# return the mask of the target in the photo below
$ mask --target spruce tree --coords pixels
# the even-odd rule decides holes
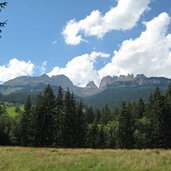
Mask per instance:
[[[64,123],[64,147],[75,147],[76,145],[75,136],[76,138],[75,132],[76,134],[76,122],[75,124],[76,118],[75,120],[76,112],[76,104],[74,99],[73,94],[71,94],[69,90],[67,90],[64,97],[64,116],[65,114],[64,118],[65,122]]]
[[[98,142],[97,138],[97,134],[98,130],[97,131],[97,126],[96,122],[93,123],[88,125],[87,134],[87,139],[86,144],[87,142],[87,147],[92,148],[97,148],[97,143],[98,145],[97,140]]]
[[[63,90],[61,86],[60,86],[58,90],[58,93],[56,99],[55,111],[54,116],[55,125],[53,126],[55,126],[54,133],[54,145],[60,147],[64,146],[63,145],[64,129],[64,121],[65,123],[64,116],[64,109],[63,94]]]
[[[81,101],[77,106],[76,114],[75,119],[75,135],[76,141],[75,139],[76,145],[76,147],[84,147],[85,145],[86,137],[87,125],[84,111],[83,104]]]
[[[10,143],[9,137],[9,133],[10,129],[9,131],[10,125],[9,118],[5,107],[4,105],[0,105],[0,145],[9,145]]]
[[[24,106],[24,111],[21,116],[20,125],[20,143],[22,146],[26,146],[30,144],[30,128],[31,128],[30,124],[31,120],[30,121],[31,117],[31,108],[32,106],[30,96],[28,96]]]
[[[49,86],[51,85],[47,85],[44,90],[44,91],[43,95],[40,95],[38,96],[34,111],[35,125],[35,145],[38,146],[52,146],[52,145],[54,141],[54,131],[55,127],[54,125],[54,121],[55,103],[55,96],[51,87]]]
[[[171,148],[171,85],[170,83],[166,91],[166,101],[168,109],[167,117],[167,121],[166,119],[167,122],[166,125],[166,136],[165,134],[166,138],[166,144],[167,148]]]
[[[158,88],[156,88],[156,89],[152,95],[151,96],[149,102],[148,108],[148,112],[149,118],[151,122],[151,147],[154,148],[165,148],[166,146],[166,137],[167,137],[166,133],[168,129],[168,124],[171,124],[169,123],[168,122],[168,110],[167,106],[166,99],[161,93],[160,89]]]
[[[131,113],[130,104],[126,105],[127,104],[123,103],[118,117],[118,124],[119,122],[118,129],[118,133],[117,131],[118,139],[118,147],[121,148],[133,148],[134,146],[134,121]]]
[[[104,105],[106,106],[102,108],[101,113],[101,123],[103,124],[107,124],[108,121],[111,120],[111,112],[108,106],[109,105]]]

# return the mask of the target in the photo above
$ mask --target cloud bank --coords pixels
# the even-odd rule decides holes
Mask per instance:
[[[114,55],[111,62],[109,63],[103,68],[99,71],[98,72],[100,77],[102,77],[108,75],[112,75],[110,76],[116,75],[132,73],[136,74],[141,73],[142,73],[148,76],[163,76],[171,78],[171,34],[167,34],[169,23],[170,25],[171,20],[170,16],[166,13],[161,13],[159,16],[148,22],[144,23],[146,29],[145,31],[141,33],[140,37],[137,38],[133,40],[132,39],[123,41],[123,42],[119,50],[114,52]]]
[[[21,61],[15,58],[14,58],[12,59],[11,59],[7,65],[0,66],[0,83],[2,83],[11,79],[13,79],[17,77],[22,76],[32,75],[34,67],[34,63],[33,65],[30,61],[26,62],[21,60]]]
[[[84,54],[80,56],[74,58],[70,61],[68,62],[64,68],[56,67],[49,73],[47,74],[50,76],[63,74],[70,78],[73,82],[75,85],[84,86],[90,81],[94,80],[96,84],[99,84],[100,80],[98,73],[99,72],[95,69],[94,64],[96,63],[96,59],[99,58],[106,58],[110,57],[110,55],[105,53],[99,52],[95,52],[95,51],[89,54]]]
[[[102,15],[100,11],[96,10],[91,12],[92,13],[85,18],[79,21],[77,21],[74,19],[69,21],[65,27],[62,33],[64,37],[66,44],[73,45],[77,45],[86,40],[83,39],[83,35],[86,36],[96,36],[97,38],[101,38],[107,33],[113,30],[123,30],[121,31],[132,29],[136,24],[140,18],[141,16],[149,7],[150,0],[117,0],[118,5],[107,12],[103,15]]]
[[[70,61],[67,64],[64,68],[55,67],[48,75],[50,76],[55,75],[64,74],[67,76],[77,85],[85,86],[89,81],[94,80],[98,86],[101,78],[108,75],[112,76],[117,75],[117,76],[131,74],[131,73],[136,74],[142,73],[148,76],[162,76],[166,77],[171,78],[171,34],[168,33],[168,28],[171,22],[171,18],[168,14],[164,12],[150,21],[143,23],[145,27],[145,31],[142,32],[139,37],[135,39],[131,39],[123,41],[119,50],[114,52],[114,54],[110,62],[101,68],[99,70],[95,69],[95,63],[97,58],[106,58],[110,56],[109,54],[105,54],[101,52],[93,52],[90,54],[85,54],[74,58]]]

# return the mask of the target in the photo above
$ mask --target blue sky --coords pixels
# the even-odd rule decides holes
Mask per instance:
[[[163,76],[171,78],[171,71],[168,70],[171,66],[171,25],[170,21],[171,13],[171,1],[169,0],[85,0],[50,0],[31,0],[27,1],[19,0],[8,0],[8,7],[0,13],[0,20],[8,20],[8,24],[2,33],[2,37],[0,40],[0,83],[23,75],[40,75],[45,72],[48,76],[63,74],[67,75],[76,85],[85,86],[87,82],[93,80],[98,85],[101,78],[107,75],[112,75],[110,76],[132,73],[134,74],[143,73],[149,76]]]

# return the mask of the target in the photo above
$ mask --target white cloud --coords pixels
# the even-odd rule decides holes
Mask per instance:
[[[44,61],[41,66],[41,74],[43,74],[47,71],[46,70],[47,61]]]
[[[99,70],[95,69],[95,63],[98,57],[109,57],[109,55],[101,53],[94,52],[90,54],[85,54],[81,56],[76,57],[67,63],[66,68],[62,68],[56,67],[49,73],[50,77],[52,75],[64,74],[67,76],[77,85],[81,84],[81,86],[85,86],[89,81],[94,80],[97,85],[104,76],[111,75],[111,76],[118,75],[137,74],[142,73],[148,76],[162,76],[166,77],[171,78],[171,35],[168,31],[168,28],[171,22],[171,18],[168,14],[164,12],[150,21],[144,22],[144,26],[146,27],[145,31],[140,34],[140,36],[135,39],[131,39],[123,41],[119,50],[114,52],[114,56],[112,58],[111,62],[107,63],[104,67]]]
[[[0,66],[0,82],[2,83],[11,79],[15,78],[19,76],[32,75],[34,67],[34,63],[33,65],[30,61],[26,62],[21,60],[21,61],[15,58],[11,59],[7,65]]]
[[[55,67],[50,73],[47,74],[50,76],[63,74],[67,76],[72,80],[75,85],[85,86],[88,82],[94,80],[96,84],[99,84],[100,81],[98,73],[94,67],[94,65],[96,61],[97,58],[107,58],[111,55],[105,53],[99,52],[95,52],[95,51],[90,54],[85,54],[74,58],[70,61],[67,64],[64,68]]]
[[[113,30],[128,30],[134,27],[140,18],[143,13],[149,8],[148,6],[150,2],[150,0],[117,0],[118,5],[107,12],[103,16],[100,11],[96,10],[91,12],[92,13],[85,18],[79,21],[74,20],[70,20],[67,24],[62,33],[64,37],[66,43],[72,45],[77,45],[81,43],[81,41],[85,41],[82,36],[83,33],[85,37],[86,36],[95,36],[99,38],[101,38],[107,33]]]
[[[166,13],[161,13],[159,16],[148,22],[144,23],[146,29],[145,31],[141,33],[140,37],[137,38],[133,40],[132,39],[124,41],[121,46],[119,50],[114,52],[114,55],[111,62],[109,63],[103,68],[99,71],[100,78],[107,75],[112,75],[110,76],[116,75],[132,73],[136,74],[141,73],[142,73],[148,76],[161,76],[170,77],[171,79],[171,34],[168,34],[168,27],[171,21],[171,20],[170,16]]]

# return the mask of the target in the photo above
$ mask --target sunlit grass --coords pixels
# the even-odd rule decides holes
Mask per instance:
[[[15,106],[6,106],[6,109],[9,116],[13,118],[17,115],[16,108]],[[24,106],[22,106],[24,105],[20,106],[20,111],[23,111],[24,110]]]
[[[132,170],[139,171],[167,171],[171,170],[171,150],[104,150],[82,149],[66,149],[44,148],[32,148],[10,147],[0,147],[0,170],[5,171],[50,171],[95,171],[134,171]]]

